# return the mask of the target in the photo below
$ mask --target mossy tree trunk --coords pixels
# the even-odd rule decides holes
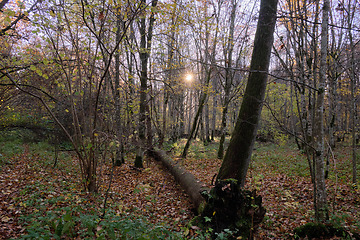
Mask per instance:
[[[255,37],[254,46],[250,68],[250,72],[243,100],[232,137],[219,172],[217,179],[220,180],[231,178],[239,180],[241,186],[244,185],[246,175],[249,165],[262,108],[267,83],[268,71],[270,60],[270,56],[273,43],[273,34],[275,29],[277,5],[278,0],[262,0],[261,3],[258,23]]]

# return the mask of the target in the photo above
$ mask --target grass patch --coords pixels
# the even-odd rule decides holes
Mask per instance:
[[[0,169],[4,164],[8,164],[11,163],[11,159],[17,154],[21,154],[24,150],[22,137],[21,139],[21,133],[18,131],[1,131],[0,142]]]
[[[294,143],[283,145],[279,145],[272,143],[262,143],[256,142],[252,157],[252,161],[251,166],[255,172],[259,172],[262,169],[266,168],[278,173],[287,175],[289,177],[301,177],[310,178],[309,164],[305,155],[300,151]],[[329,155],[329,179],[335,182],[336,176],[339,182],[351,184],[352,169],[351,154],[350,147],[346,145],[339,145],[334,150],[335,160]],[[219,141],[219,138],[209,144],[205,144],[201,141],[197,139],[192,141],[187,158],[196,160],[207,159],[216,159]],[[180,156],[187,139],[183,139],[178,143],[172,144],[170,148],[174,149],[172,152],[175,157]],[[357,153],[357,160],[358,162],[357,167],[358,174],[360,171],[360,153]],[[206,168],[206,165],[201,165],[200,168]],[[226,138],[226,145],[228,144],[229,138]]]
[[[297,150],[296,146],[291,144],[287,145],[279,146],[275,144],[270,144],[256,143],[255,148],[253,152],[252,159],[252,164],[255,169],[264,167],[265,166],[270,167],[272,170],[282,174],[285,174],[290,177],[298,176],[303,177],[308,177],[310,176],[308,163],[306,157]]]
[[[216,140],[205,144],[204,142],[197,138],[192,140],[188,151],[187,158],[202,159],[209,159],[216,158],[219,145],[218,146],[219,142],[218,139],[214,139]],[[163,149],[167,151],[171,151],[172,155],[176,157],[180,156],[182,153],[185,145],[187,141],[187,139],[181,139],[177,142],[164,144],[164,145]]]

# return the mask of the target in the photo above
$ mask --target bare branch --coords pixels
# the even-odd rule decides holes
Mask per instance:
[[[9,0],[2,0],[0,3],[0,11],[2,11],[3,7],[7,4]]]

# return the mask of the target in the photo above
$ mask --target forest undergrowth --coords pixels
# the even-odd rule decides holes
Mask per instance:
[[[307,161],[304,155],[299,152],[295,145],[289,144],[281,146],[271,143],[259,143],[257,142],[253,153],[252,160],[248,174],[246,188],[251,189],[256,189],[258,194],[263,197],[263,204],[267,210],[264,222],[260,226],[257,233],[258,239],[294,239],[294,229],[306,223],[314,221],[313,196],[313,186],[311,182],[309,169]],[[328,201],[330,210],[330,222],[336,226],[343,226],[348,230],[355,232],[360,233],[360,196],[359,183],[356,187],[352,183],[350,146],[340,145],[334,150],[334,158],[329,155],[329,176],[327,180]],[[183,161],[183,165],[199,179],[205,183],[210,185],[213,178],[221,164],[221,160],[216,159],[216,144],[211,148],[212,143],[207,148],[207,152],[199,143],[200,149],[195,149],[189,154],[189,158]],[[360,170],[359,164],[358,171]]]
[[[132,155],[128,156],[124,165],[112,168],[111,159],[104,159],[99,170],[100,189],[98,194],[90,194],[82,191],[76,159],[70,152],[61,153],[54,168],[54,154],[51,146],[45,143],[28,143],[15,140],[0,142],[1,153],[0,158],[0,239],[178,239],[185,238],[206,239],[206,234],[200,234],[198,229],[189,227],[188,223],[194,216],[191,203],[186,195],[160,163],[147,159],[144,170],[134,169]],[[313,220],[313,192],[306,160],[302,154],[293,145],[278,146],[272,143],[256,145],[248,177],[246,188],[257,189],[258,194],[263,195],[263,203],[267,210],[265,219],[257,231],[256,239],[293,239],[293,229]],[[344,226],[350,230],[360,232],[360,190],[351,184],[351,162],[349,147],[339,145],[335,152],[335,158],[330,160],[330,173],[327,181],[328,195],[332,223]],[[191,172],[199,179],[210,186],[212,181],[220,166],[221,160],[216,159],[216,143],[205,145],[199,141],[194,141],[187,159],[179,158],[183,142],[167,146],[175,160]],[[113,178],[105,207],[104,202],[111,174]]]

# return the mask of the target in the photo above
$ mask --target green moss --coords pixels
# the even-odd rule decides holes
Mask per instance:
[[[201,202],[197,210],[197,212],[198,214],[202,214],[206,206],[206,202]]]
[[[265,214],[265,210],[262,206],[262,198],[256,195],[256,191],[249,191],[241,189],[236,179],[227,179],[217,183],[211,191],[202,193],[202,194],[206,200],[206,204],[202,211],[200,216],[193,223],[207,232],[212,229],[213,238],[218,235],[226,232],[227,239],[242,237],[242,239],[248,239],[252,234],[257,225],[263,220]]]

